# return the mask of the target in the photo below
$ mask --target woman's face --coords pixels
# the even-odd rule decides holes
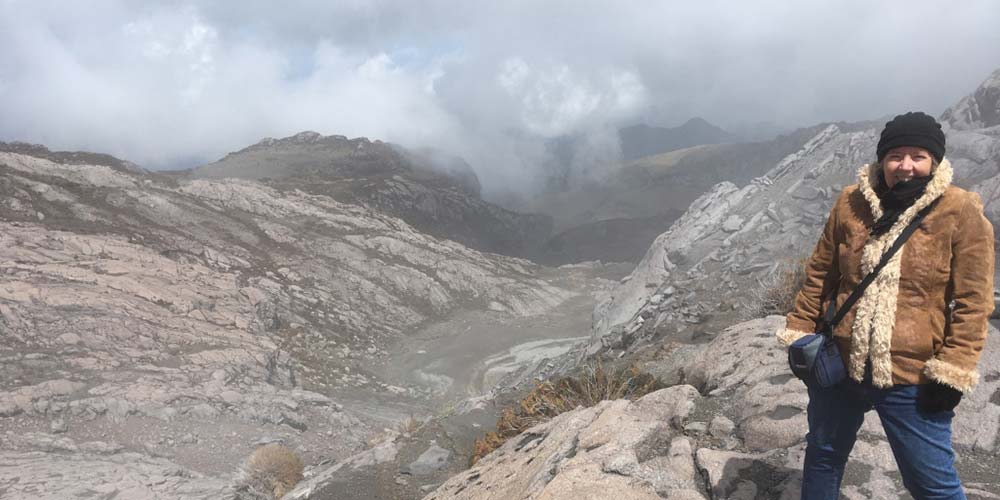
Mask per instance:
[[[885,156],[882,163],[884,176],[887,185],[890,189],[899,182],[905,182],[917,177],[923,177],[931,174],[933,163],[933,157],[926,149],[910,146],[892,148]]]

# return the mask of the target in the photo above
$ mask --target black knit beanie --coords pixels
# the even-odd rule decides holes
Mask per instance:
[[[881,134],[877,147],[877,154],[878,162],[882,160],[889,150],[897,147],[908,146],[925,148],[939,163],[943,158],[945,153],[945,136],[940,125],[933,117],[921,112],[909,112],[898,116],[887,122]]]

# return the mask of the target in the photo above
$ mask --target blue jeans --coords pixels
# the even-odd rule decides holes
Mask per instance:
[[[966,499],[965,495],[954,467],[954,453],[951,446],[951,423],[954,413],[950,411],[928,414],[917,408],[916,401],[919,385],[898,385],[885,389],[872,387],[870,374],[866,374],[864,381],[859,383],[849,379],[831,388],[809,387],[808,422],[809,426],[801,495],[802,500],[837,499],[846,464],[867,411],[875,409],[879,416],[907,490],[916,500],[943,499]]]

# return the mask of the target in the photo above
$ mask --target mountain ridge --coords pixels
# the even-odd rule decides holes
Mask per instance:
[[[528,258],[551,231],[551,220],[544,215],[523,214],[494,205],[482,199],[478,177],[465,160],[428,149],[411,150],[377,140],[372,141],[364,137],[349,139],[341,135],[324,136],[308,131],[280,139],[267,138],[201,167],[169,174],[180,178],[199,179],[239,178],[257,180],[282,191],[297,190],[329,196],[342,202],[365,205],[405,220],[421,231],[440,238],[450,239],[479,250]]]
[[[643,124],[639,124],[621,128],[618,133],[621,144],[623,161],[628,162],[641,158],[698,145],[738,142],[738,137],[718,127],[699,117],[695,117],[676,127],[660,127]]]

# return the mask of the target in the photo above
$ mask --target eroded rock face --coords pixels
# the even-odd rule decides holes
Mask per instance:
[[[942,120],[948,123],[951,127],[961,130],[971,130],[992,127],[1000,124],[1000,70],[997,70],[972,94],[962,99],[959,103],[945,111],[942,115]]]
[[[692,386],[675,386],[648,395],[634,402],[621,400],[604,402],[592,408],[580,409],[560,415],[551,421],[533,427],[481,460],[470,470],[451,479],[427,496],[424,500],[463,499],[554,498],[621,498],[625,499],[686,498],[704,498],[700,492],[690,441],[681,430],[699,395]]]
[[[368,446],[366,440],[384,424],[358,415],[335,400],[337,391],[359,388],[371,394],[422,394],[420,387],[389,387],[371,371],[392,341],[460,308],[491,308],[516,317],[543,313],[573,294],[536,277],[537,267],[526,261],[487,254],[421,234],[403,221],[366,208],[299,191],[284,192],[249,181],[194,180],[178,181],[104,165],[63,164],[24,154],[0,152],[0,389],[1,484],[27,476],[37,453],[68,453],[51,467],[90,462],[95,450],[68,442],[108,442],[108,456],[83,468],[113,467],[122,452],[165,458],[181,468],[225,478],[260,441],[287,441],[308,461],[346,457]],[[81,488],[97,488],[117,473],[94,471],[92,484],[73,473],[64,476]],[[68,491],[55,472],[31,484],[50,484],[53,498]],[[56,430],[58,438],[23,439]],[[107,493],[133,491],[127,485]]]

